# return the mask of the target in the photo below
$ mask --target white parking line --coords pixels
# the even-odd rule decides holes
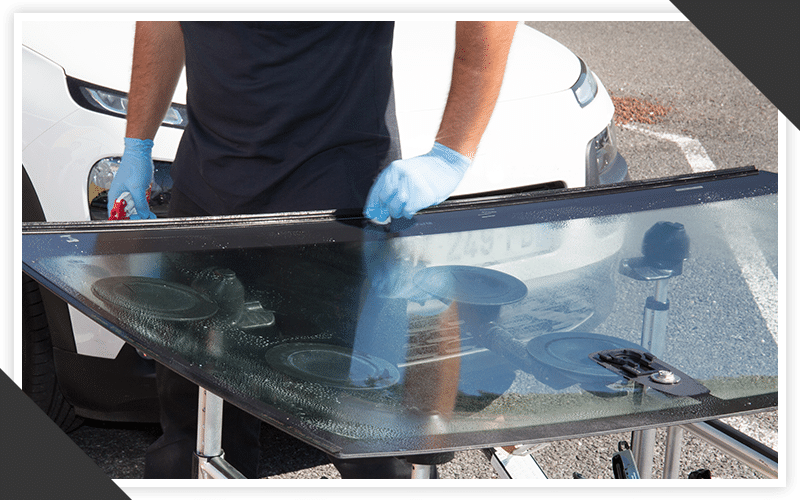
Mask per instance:
[[[661,132],[657,132],[629,124],[623,124],[621,127],[648,135],[659,139],[676,143],[683,152],[693,171],[698,173],[716,170],[716,166],[711,160],[701,143],[695,139],[683,136]]]
[[[778,341],[778,284],[777,279],[771,270],[750,229],[739,221],[735,224],[729,222],[723,217],[723,230],[751,293],[770,332],[777,345]],[[692,170],[697,173],[716,170],[716,167],[699,141],[688,137],[654,131],[630,124],[623,124],[621,127],[653,137],[677,144],[685,156]]]
[[[768,265],[749,227],[726,220],[723,229],[743,275],[771,334],[777,345],[778,342],[778,285],[777,280]]]

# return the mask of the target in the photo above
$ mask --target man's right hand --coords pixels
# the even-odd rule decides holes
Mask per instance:
[[[154,169],[151,155],[152,153],[153,141],[130,138],[125,138],[125,146],[121,162],[108,193],[108,201],[107,208],[110,213],[117,198],[126,192],[130,193],[137,213],[131,216],[131,219],[155,219],[156,217],[149,209],[146,193],[152,182]]]

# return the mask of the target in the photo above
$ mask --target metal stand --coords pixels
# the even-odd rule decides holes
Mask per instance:
[[[662,357],[665,349],[666,329],[669,301],[667,297],[668,279],[682,274],[683,262],[688,255],[689,240],[681,224],[676,223],[658,222],[645,233],[642,246],[643,257],[623,260],[620,267],[620,273],[638,281],[655,281],[654,295],[647,298],[644,315],[641,345],[657,357]],[[688,429],[702,439],[769,477],[777,477],[777,453],[753,439],[718,421],[709,421],[668,428],[665,453],[664,478],[678,478],[683,435],[683,429]],[[651,478],[656,429],[633,432],[633,448],[641,478]]]
[[[665,448],[665,454],[663,476],[664,479],[673,479],[678,478],[680,471],[680,459],[682,447],[683,432],[683,428],[676,426],[668,427]]]
[[[438,453],[434,453],[410,456],[406,459],[412,466],[412,472],[411,479],[433,479],[437,478],[437,465],[444,464],[452,460],[455,456],[454,452],[442,452]]]
[[[223,399],[200,387],[199,391],[198,408],[197,443],[194,459],[193,475],[194,479],[246,479],[243,475],[224,460],[224,452],[221,447],[222,431]]]
[[[499,479],[547,479],[547,477],[532,455],[533,448],[529,446],[518,446],[511,450],[507,447],[497,447],[484,450],[493,468],[497,472]]]
[[[683,435],[683,429],[687,429],[702,439],[768,477],[778,478],[778,456],[775,451],[732,428],[718,421],[709,421],[668,428],[666,454],[663,478],[677,478],[679,473],[681,443]],[[223,400],[200,386],[198,400],[198,420],[197,447],[194,457],[193,477],[197,479],[246,479],[241,473],[225,461],[221,443]],[[504,448],[491,448],[484,451],[500,479],[547,479],[546,475],[530,453],[539,447],[518,446],[511,450]],[[431,458],[427,464],[412,464],[412,479],[432,479],[436,464],[448,461],[448,453],[420,457]],[[639,440],[640,453],[645,455],[649,452],[650,465],[655,444],[647,440],[647,431],[640,431],[645,438]]]
[[[677,223],[659,222],[653,226],[645,233],[642,245],[643,257],[627,259],[621,262],[620,273],[638,281],[655,281],[655,289],[653,295],[647,298],[644,313],[641,342],[642,347],[657,357],[662,357],[665,349],[667,317],[669,308],[668,291],[668,279],[682,274],[683,262],[688,255],[689,241],[682,224]],[[634,431],[632,441],[633,452],[641,479],[652,479],[652,472],[656,433],[656,429]],[[676,454],[674,447],[678,447],[677,455],[680,455],[680,440],[672,440],[671,445],[672,449],[668,451],[671,457]]]
[[[778,454],[774,450],[727,425],[717,420],[687,424],[681,426],[728,455],[741,461],[748,466],[770,478],[778,478]]]
[[[433,471],[435,470],[435,465],[423,464],[412,464],[412,472],[411,479],[431,479],[433,475]]]

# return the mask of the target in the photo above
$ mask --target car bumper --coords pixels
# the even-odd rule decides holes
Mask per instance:
[[[599,176],[599,183],[603,185],[629,181],[630,179],[627,162],[621,154],[617,154],[615,159]]]

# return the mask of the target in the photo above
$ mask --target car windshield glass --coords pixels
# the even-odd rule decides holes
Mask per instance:
[[[360,456],[409,453],[550,440],[701,420],[777,407],[778,382],[777,278],[778,236],[777,175],[739,169],[709,177],[694,176],[605,188],[512,194],[448,203],[418,215],[414,221],[379,228],[359,218],[329,212],[167,220],[24,225],[22,242],[23,270],[140,350],[272,424],[336,456]]]

